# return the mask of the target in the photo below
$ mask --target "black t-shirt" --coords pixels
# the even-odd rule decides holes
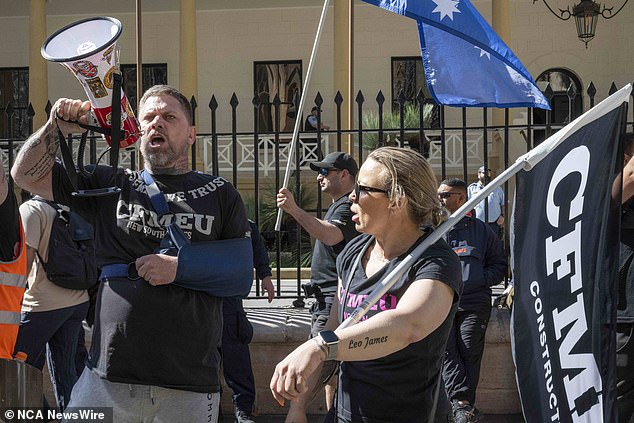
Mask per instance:
[[[344,240],[332,246],[327,245],[316,239],[313,251],[311,266],[311,283],[319,285],[322,291],[335,293],[338,279],[337,273],[336,262],[337,256],[343,249],[348,242],[359,234],[356,230],[354,224],[351,219],[352,215],[350,210],[351,202],[346,194],[332,203],[324,217],[324,220],[338,227],[342,232]]]
[[[439,240],[427,249],[406,274],[397,281],[373,308],[361,320],[368,319],[384,310],[393,309],[413,281],[424,279],[435,279],[447,284],[454,290],[454,302],[449,314],[445,320],[437,329],[422,340],[411,344],[399,351],[375,360],[348,362],[342,362],[338,392],[339,412],[344,418],[369,423],[426,422],[432,407],[436,385],[440,381],[439,376],[449,331],[457,308],[462,287],[460,260],[444,240]],[[378,272],[368,279],[359,260],[348,289],[343,288],[339,296],[339,306],[343,311],[343,319],[347,318],[374,289],[380,281],[392,271],[425,237],[421,237],[409,251],[388,263]],[[363,254],[372,237],[364,234],[351,241],[337,259],[337,268],[344,286],[348,280],[350,272],[359,254]]]
[[[0,204],[0,262],[9,262],[15,259],[14,254],[15,244],[20,240],[19,223],[19,214],[16,199],[13,190],[12,183],[8,182],[8,191],[6,199]]]
[[[218,351],[222,333],[222,298],[170,284],[155,287],[142,280],[130,280],[126,278],[112,278],[101,284],[97,300],[96,319],[91,350],[86,364],[99,375],[111,381],[159,386],[198,392],[219,392],[218,371],[220,359]],[[116,178],[120,194],[101,197],[77,198],[71,196],[72,187],[61,165],[55,164],[53,175],[53,189],[55,201],[70,206],[94,224],[98,264],[129,263],[140,257],[154,252],[164,235],[163,220],[159,221],[148,196],[139,171],[118,170]],[[175,219],[178,225],[194,242],[243,237],[250,230],[240,195],[226,179],[195,172],[182,175],[155,175],[154,179],[167,198],[172,215],[166,215],[163,219]],[[97,167],[92,177],[82,182],[82,188],[87,189],[109,186],[112,170],[106,167]]]

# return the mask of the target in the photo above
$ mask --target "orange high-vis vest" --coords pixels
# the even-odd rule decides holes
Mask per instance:
[[[27,273],[26,252],[26,245],[23,227],[20,220],[20,229],[19,252],[17,256],[13,261],[7,262],[0,262],[0,358],[5,359],[13,359],[14,348],[17,337],[20,320],[21,305],[26,286]]]

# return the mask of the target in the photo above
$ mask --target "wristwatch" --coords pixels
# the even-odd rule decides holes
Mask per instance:
[[[319,331],[318,335],[320,339],[326,347],[326,356],[325,360],[327,361],[331,360],[335,360],[337,355],[338,349],[339,338],[337,336],[333,331],[328,330],[326,331]]]

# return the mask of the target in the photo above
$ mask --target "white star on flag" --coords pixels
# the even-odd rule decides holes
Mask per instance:
[[[462,13],[458,10],[459,0],[431,0],[436,4],[436,8],[431,13],[440,13],[439,22],[446,16],[453,20],[453,13]]]
[[[480,56],[478,57],[481,57],[486,56],[490,61],[490,53],[481,48],[477,46],[475,46],[473,47],[480,50]]]

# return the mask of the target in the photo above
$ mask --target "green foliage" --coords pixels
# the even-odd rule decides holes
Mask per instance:
[[[248,218],[254,221],[256,221],[255,214],[255,198],[252,194],[247,196],[243,196],[243,201],[245,208],[246,214]],[[262,210],[263,204],[261,197],[258,206],[259,206],[259,210]]]
[[[280,255],[280,268],[292,268],[297,267],[298,263],[298,258],[296,249],[289,251],[282,251]],[[310,267],[312,260],[312,250],[309,243],[309,248],[305,249],[303,245],[302,252],[299,258],[300,262],[298,267]],[[275,259],[275,255],[273,254],[271,255],[272,259],[271,266],[273,268],[277,267],[277,263]]]
[[[399,134],[401,126],[400,119],[400,113],[398,110],[394,112],[383,110],[383,141],[385,145],[396,145],[395,137]],[[418,129],[420,125],[419,106],[408,102],[404,107],[403,112],[404,117],[403,128]],[[379,119],[378,112],[372,111],[368,111],[363,116],[363,130],[373,130],[379,128]],[[363,137],[363,145],[365,149],[372,150],[378,147],[379,139],[378,131],[376,132],[364,132]],[[429,127],[432,116],[433,106],[426,104],[423,109],[423,127]]]
[[[306,231],[302,230],[292,217],[283,212],[280,234],[281,242],[280,267],[296,267],[299,259],[299,267],[310,267],[312,256],[312,247],[310,237]],[[260,230],[263,235],[270,237],[274,236],[275,227],[278,211],[276,204],[276,193],[273,188],[263,192],[260,197],[260,203],[259,207],[260,215]],[[301,209],[308,210],[315,207],[315,195],[314,186],[310,189],[304,184],[300,184],[299,195],[291,189],[296,202]],[[248,212],[254,209],[254,201],[253,197],[248,197],[244,200],[248,216],[253,219],[254,211]],[[272,249],[269,253],[272,261],[271,266],[276,267],[276,252]],[[298,232],[300,232],[301,248],[301,254],[298,254],[297,241]]]
[[[278,212],[278,209],[276,203],[276,197],[277,193],[273,190],[270,190],[261,195],[260,216],[260,224],[261,230],[271,231],[274,230]],[[289,188],[293,194],[295,201],[299,207],[305,210],[312,208],[315,203],[314,186],[313,190],[306,188],[304,184],[300,184],[298,196],[294,190],[294,187]],[[283,213],[282,218],[282,227],[286,226],[289,222],[294,224],[294,219],[286,213]]]

